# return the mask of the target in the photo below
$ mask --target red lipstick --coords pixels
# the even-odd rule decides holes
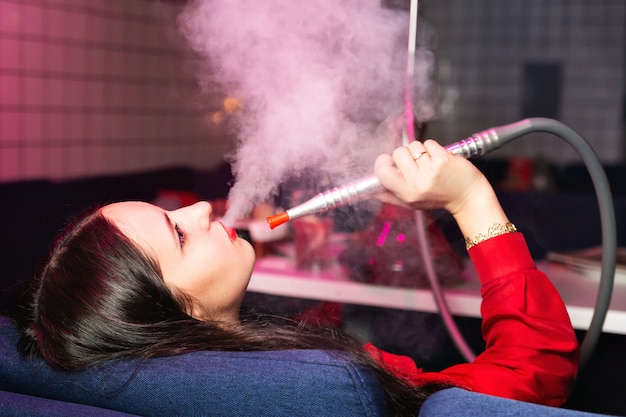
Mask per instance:
[[[237,233],[235,229],[227,226],[220,222],[220,223],[227,233],[231,241],[235,241],[238,237]]]

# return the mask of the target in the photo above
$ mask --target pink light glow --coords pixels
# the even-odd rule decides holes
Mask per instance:
[[[385,221],[381,230],[381,232],[378,237],[376,241],[376,245],[379,247],[383,246],[387,238],[391,228],[391,222],[387,221]]]

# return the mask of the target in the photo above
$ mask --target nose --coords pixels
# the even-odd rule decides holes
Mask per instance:
[[[190,222],[198,222],[199,227],[203,229],[208,229],[210,225],[210,216],[212,212],[212,208],[211,204],[205,201],[200,201],[190,205],[177,210],[181,214]]]

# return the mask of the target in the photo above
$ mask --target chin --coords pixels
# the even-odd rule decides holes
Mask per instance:
[[[244,247],[242,248],[242,252],[245,258],[245,262],[249,261],[250,265],[250,270],[251,270],[253,266],[256,259],[256,254],[253,246],[247,241],[242,239]]]

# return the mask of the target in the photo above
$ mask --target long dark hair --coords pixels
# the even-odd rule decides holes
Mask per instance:
[[[287,320],[280,323],[257,316],[242,316],[240,325],[225,326],[220,323],[197,320],[190,315],[192,299],[165,286],[158,263],[142,251],[97,209],[75,221],[59,238],[39,273],[11,298],[9,312],[21,331],[20,350],[27,357],[43,357],[51,366],[61,369],[81,369],[109,360],[122,357],[147,358],[203,350],[240,351],[257,351],[291,349],[324,349],[346,354],[354,363],[371,368],[382,383],[390,410],[395,415],[416,415],[421,405],[430,394],[448,385],[438,384],[415,387],[393,376],[363,351],[359,342],[337,329],[293,323]]]

